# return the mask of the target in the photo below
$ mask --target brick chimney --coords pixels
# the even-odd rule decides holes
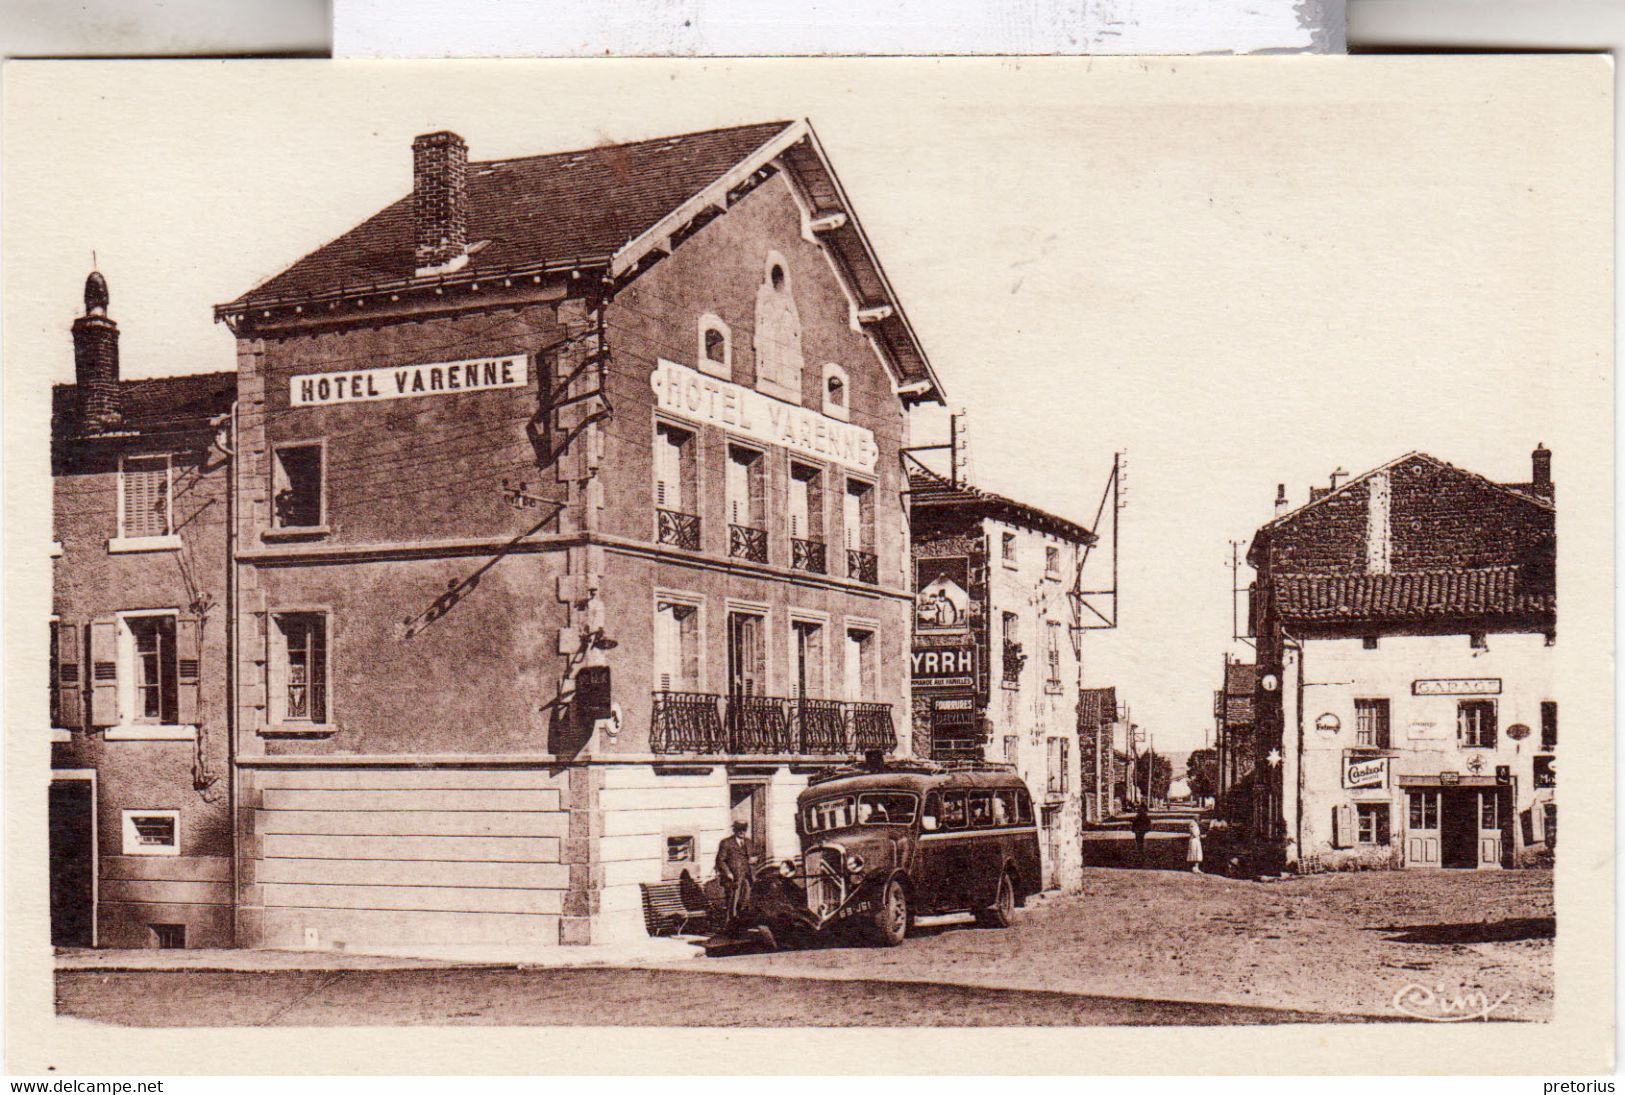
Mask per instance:
[[[413,142],[413,206],[416,272],[420,276],[433,273],[447,273],[460,268],[467,262],[466,211],[467,145],[458,135],[448,130],[416,136]]]
[[[98,272],[93,271],[86,280],[84,292],[85,314],[75,320],[72,327],[80,430],[98,433],[115,427],[120,423],[119,384],[118,326],[106,315],[109,297],[106,279]]]
[[[1289,505],[1284,483],[1280,483],[1277,488],[1277,495],[1274,502],[1275,515],[1279,516],[1287,510]]]
[[[1532,469],[1531,487],[1533,492],[1548,499],[1553,499],[1555,492],[1551,470],[1552,453],[1541,443],[1537,443],[1537,448],[1531,453]]]

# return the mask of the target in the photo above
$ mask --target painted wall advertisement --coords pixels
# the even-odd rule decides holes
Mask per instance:
[[[1348,788],[1387,788],[1389,780],[1390,757],[1378,757],[1374,758],[1349,756],[1344,758],[1343,787]]]
[[[976,649],[969,645],[952,647],[916,648],[911,652],[912,677],[914,689],[936,688],[974,689],[976,684]]]
[[[915,629],[917,634],[963,634],[969,631],[970,599],[970,560],[964,556],[947,556],[938,558],[921,558],[916,560],[916,614]]]

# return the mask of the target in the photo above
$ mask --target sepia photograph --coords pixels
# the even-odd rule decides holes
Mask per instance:
[[[157,1036],[328,1027],[360,1070],[413,1066],[363,1060],[348,1028],[620,1028],[758,1031],[906,1027],[903,1056],[829,1066],[924,1071],[947,1033],[1267,1028],[1283,1068],[1335,1070],[1325,1031],[1381,1027],[1404,1052],[1518,1072],[1537,1058],[1601,1061],[1612,1043],[1612,80],[1606,58],[788,60],[475,62],[14,62],[5,68],[6,443],[9,769],[8,969],[39,990],[39,1067]],[[1254,1070],[1241,1043],[1167,1040],[1167,1069]],[[257,1071],[315,1070],[339,1042],[321,1042]]]

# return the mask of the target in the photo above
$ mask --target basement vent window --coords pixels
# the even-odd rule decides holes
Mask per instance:
[[[153,934],[155,946],[160,949],[184,949],[186,945],[186,929],[184,924],[151,924],[149,926]]]
[[[177,810],[125,810],[122,815],[122,855],[179,855],[178,836],[179,819]]]

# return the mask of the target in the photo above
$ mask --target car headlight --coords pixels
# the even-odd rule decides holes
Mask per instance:
[[[845,863],[846,870],[850,873],[857,873],[863,868],[864,862],[861,856],[851,853],[846,856]]]

